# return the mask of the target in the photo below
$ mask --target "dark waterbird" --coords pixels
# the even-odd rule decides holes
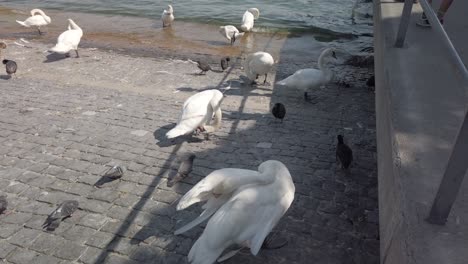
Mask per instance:
[[[8,198],[4,195],[0,196],[0,214],[1,214],[6,211],[8,204],[8,202],[6,198]]]
[[[101,188],[104,184],[121,178],[123,175],[125,171],[125,167],[124,167],[116,165],[107,170],[104,174],[94,185],[96,187]]]
[[[74,200],[69,200],[65,201],[56,208],[48,217],[44,223],[42,227],[47,229],[49,231],[53,231],[59,226],[61,221],[66,218],[71,217],[73,213],[77,210],[79,204],[78,201]]]
[[[188,176],[192,170],[193,166],[193,162],[196,156],[195,154],[191,154],[184,159],[183,159],[175,176],[167,182],[167,187],[171,187],[176,183],[180,181]]]
[[[210,66],[206,61],[198,60],[197,61],[196,60],[198,68],[202,71],[198,74],[202,75],[200,74],[206,74],[206,72],[211,70],[212,71],[211,67]]]
[[[17,70],[17,65],[15,61],[11,60],[4,59],[2,62],[6,67],[6,72],[10,77],[13,74],[15,74]]]
[[[223,71],[227,69],[229,66],[230,58],[228,57],[224,57],[226,58],[221,59],[221,67]]]
[[[336,156],[339,160],[341,164],[342,169],[347,169],[351,166],[350,165],[353,160],[353,155],[352,151],[350,147],[344,143],[344,140],[342,135],[338,135],[337,137],[338,141],[336,149]]]
[[[272,111],[272,113],[274,117],[281,120],[282,123],[285,116],[286,112],[285,106],[281,103],[277,103],[273,106]]]

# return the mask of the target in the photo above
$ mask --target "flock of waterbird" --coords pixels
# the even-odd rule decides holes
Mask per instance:
[[[197,184],[181,198],[177,206],[178,211],[197,203],[204,202],[203,211],[199,217],[175,231],[176,235],[183,233],[207,220],[208,222],[202,234],[194,244],[188,255],[189,262],[195,264],[213,264],[216,260],[223,261],[233,256],[243,248],[250,248],[251,254],[256,255],[261,248],[277,248],[285,245],[274,246],[274,241],[270,236],[274,227],[289,208],[294,198],[295,188],[292,178],[286,166],[279,161],[269,160],[260,164],[256,171],[236,168],[226,168],[213,171]],[[194,94],[184,102],[182,112],[176,126],[166,133],[166,138],[171,139],[193,133],[212,133],[220,127],[222,117],[221,104],[225,96],[220,90],[212,89]],[[318,60],[318,68],[301,69],[285,79],[277,82],[278,85],[297,88],[304,93],[304,99],[309,100],[309,91],[327,84],[332,80],[333,73],[325,64],[325,58],[336,58],[335,48],[327,48],[321,54]],[[268,85],[267,75],[276,62],[268,52],[255,52],[246,57],[242,66],[252,86],[260,76],[265,75],[264,85]],[[84,31],[72,20],[68,18],[68,29],[60,34],[56,45],[48,51],[67,55],[74,50],[79,58],[78,47]],[[247,32],[252,31],[255,21],[260,15],[258,8],[250,8],[243,15],[240,31],[233,25],[220,26],[220,32],[232,45]],[[65,201],[48,216],[43,227],[50,231],[57,228],[61,220],[72,215],[79,205],[77,201]],[[36,27],[40,35],[44,33],[40,29],[51,23],[51,19],[41,9],[32,9],[30,17],[23,21],[16,21],[24,27]],[[342,135],[337,135],[336,156],[344,169],[348,169],[353,159],[352,150],[344,143]],[[195,154],[190,154],[181,164],[177,173],[167,184],[170,187],[187,177],[192,170]],[[103,175],[104,182],[121,178],[126,169],[115,165]],[[163,11],[161,19],[164,27],[170,27],[174,21],[174,8],[170,5]],[[272,114],[282,122],[286,114],[286,108],[282,103],[276,103],[272,109]],[[9,75],[16,73],[17,65],[13,60],[3,60]],[[198,59],[197,65],[203,74],[210,70],[215,72],[207,62]],[[0,213],[4,212],[8,204],[5,196],[0,196]],[[221,72],[229,67],[230,57],[221,59]],[[0,42],[0,49],[7,47]],[[102,183],[94,185],[101,188]]]

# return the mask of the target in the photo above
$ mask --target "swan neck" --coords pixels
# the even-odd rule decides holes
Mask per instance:
[[[327,54],[328,56],[328,52],[326,51],[324,51],[324,53],[323,51],[319,57],[318,62],[318,68],[322,70],[325,70],[326,69],[325,62],[325,58]]]
[[[77,30],[81,30],[81,29],[74,21],[70,19],[69,22],[69,29],[71,25],[71,29]]]

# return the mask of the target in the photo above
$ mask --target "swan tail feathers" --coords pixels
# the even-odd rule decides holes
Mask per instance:
[[[214,214],[219,207],[215,207],[217,208],[209,208],[201,213],[200,216],[195,219],[189,223],[182,227],[178,229],[173,233],[176,235],[178,235],[184,233],[203,222],[209,218],[210,216]]]
[[[57,45],[49,49],[50,52],[53,52],[62,54],[67,53],[71,50],[70,46],[66,45],[62,43],[57,43]]]
[[[29,25],[25,24],[25,22],[17,20],[16,21],[16,22],[25,27],[29,27]]]
[[[198,182],[200,183],[196,185],[188,192],[181,198],[176,208],[178,210],[182,210],[196,203],[207,200],[212,196],[211,191],[212,188],[210,188],[205,184],[199,184],[203,182]]]
[[[208,247],[205,237],[202,235],[195,243],[192,247],[188,255],[188,259],[191,264],[202,264],[215,263],[215,262],[222,253],[224,249],[224,248],[220,247],[216,248],[212,248]]]
[[[179,126],[177,126],[175,127],[166,133],[166,137],[169,139],[174,138],[179,136],[184,135],[189,132],[185,129],[184,129]]]

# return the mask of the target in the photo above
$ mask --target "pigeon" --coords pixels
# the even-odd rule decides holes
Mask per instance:
[[[347,169],[351,166],[350,165],[353,160],[353,155],[352,151],[350,147],[344,143],[343,137],[342,135],[338,135],[337,137],[338,141],[336,149],[336,153],[337,161],[339,158],[339,160],[343,169]]]
[[[118,179],[122,177],[124,172],[123,168],[117,165],[112,167],[104,174],[104,177],[107,177],[114,180],[114,179]]]
[[[221,67],[223,71],[227,69],[229,67],[229,63],[230,59],[229,57],[224,57],[226,58],[221,59]]]
[[[124,167],[116,165],[107,170],[103,176],[94,184],[95,187],[100,188],[106,183],[119,179],[122,177],[125,171],[125,167]]]
[[[42,227],[47,229],[49,231],[53,231],[58,227],[60,223],[64,218],[71,217],[73,213],[77,210],[78,206],[78,201],[74,200],[69,200],[65,201],[56,208],[48,217],[44,223]]]
[[[275,118],[280,119],[282,123],[285,116],[286,112],[285,106],[281,103],[277,103],[273,106],[272,111],[272,113]]]
[[[0,196],[0,214],[2,214],[6,210],[8,205],[8,201],[5,199],[8,198],[4,195]]]
[[[11,78],[11,75],[16,73],[17,69],[17,65],[15,61],[11,60],[4,59],[2,62],[5,66],[6,64],[6,72]]]
[[[193,164],[193,162],[196,156],[195,154],[190,154],[186,159],[182,160],[176,175],[170,180],[167,183],[167,187],[171,187],[176,183],[187,177],[192,170]]]
[[[200,74],[206,74],[206,72],[212,70],[209,64],[206,61],[196,60],[198,68],[202,71],[198,74],[202,75]]]

